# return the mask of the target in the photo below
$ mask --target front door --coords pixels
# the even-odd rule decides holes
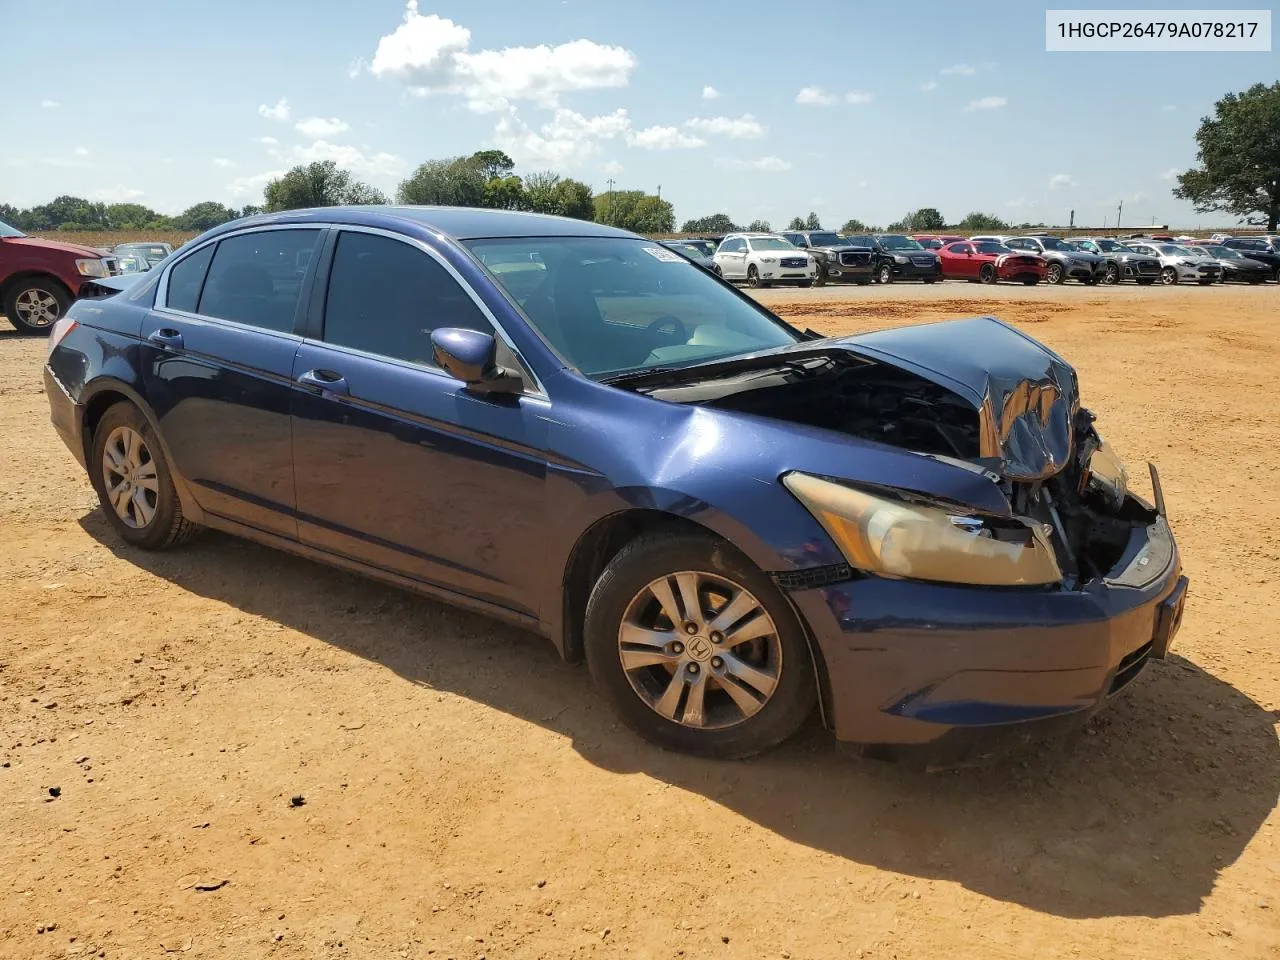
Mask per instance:
[[[543,535],[548,401],[534,396],[476,396],[433,364],[430,334],[438,326],[493,330],[487,318],[441,261],[410,241],[352,229],[339,234],[328,279],[321,339],[304,341],[295,360],[293,401],[294,456],[300,539],[310,545],[532,616],[537,614],[536,586]]]
[[[251,231],[221,239],[174,263],[162,301],[146,316],[141,331],[144,387],[179,473],[186,479],[199,506],[210,513],[291,539],[296,537],[290,410],[291,376],[301,337],[294,332],[310,277],[311,262],[323,230],[312,228]]]

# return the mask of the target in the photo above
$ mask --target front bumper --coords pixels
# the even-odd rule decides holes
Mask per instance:
[[[867,282],[874,278],[875,271],[873,262],[869,258],[862,262],[846,264],[835,258],[826,262],[826,278],[831,281],[860,282]]]
[[[817,271],[814,263],[811,259],[808,264],[802,267],[784,266],[779,263],[760,263],[757,268],[761,280],[772,282],[795,282],[812,281],[816,276]]]
[[[1095,264],[1077,261],[1059,261],[1066,278],[1091,282],[1102,277],[1105,273],[1105,263]]]
[[[873,744],[924,744],[964,728],[992,727],[1071,715],[1087,716],[1136,677],[1151,657],[1163,657],[1180,622],[1186,586],[1177,549],[1163,516],[1132,543],[1121,568],[1078,589],[986,588],[865,577],[829,586],[789,593],[819,648],[828,682],[828,717],[839,739]]]
[[[941,261],[936,259],[931,264],[917,263],[909,260],[906,264],[895,261],[883,261],[890,265],[895,279],[942,279]]]

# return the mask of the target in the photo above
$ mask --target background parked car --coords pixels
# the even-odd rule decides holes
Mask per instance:
[[[1194,252],[1199,251],[1212,258],[1222,267],[1223,273],[1221,278],[1222,282],[1232,281],[1254,283],[1263,283],[1273,278],[1272,268],[1267,264],[1244,255],[1236,249],[1211,244],[1187,247]]]
[[[1074,237],[1067,240],[1085,251],[1102,256],[1108,261],[1102,282],[1110,284],[1126,280],[1132,280],[1143,285],[1152,285],[1159,279],[1161,266],[1157,258],[1138,253],[1115,239],[1102,237]]]
[[[965,240],[965,237],[958,235],[937,235],[917,234],[910,237],[915,240],[925,249],[936,251],[948,244]]]
[[[730,280],[744,280],[751,286],[767,287],[775,283],[793,283],[801,287],[811,286],[817,274],[814,258],[784,238],[775,234],[745,233],[727,235],[717,248],[714,260],[724,278]]]
[[[847,240],[853,246],[870,248],[872,252],[872,262],[876,281],[885,284],[904,279],[918,279],[925,283],[933,283],[942,278],[940,261],[934,252],[925,249],[910,236],[891,234],[867,235],[848,235]]]
[[[943,277],[947,279],[958,279],[991,284],[1002,280],[1022,282],[1027,285],[1033,285],[1043,280],[1046,274],[1046,262],[1040,257],[1015,251],[1001,244],[991,241],[962,241],[945,245],[937,251],[940,260]]]
[[[860,284],[870,284],[874,277],[871,248],[851,244],[847,237],[832,231],[785,231],[779,234],[798,247],[809,251],[814,258],[816,269],[815,283],[820,286],[829,281],[851,281]]]
[[[20,231],[0,221],[0,301],[5,315],[20,333],[46,333],[92,280],[119,274],[117,259],[90,247],[29,237]]]
[[[1062,284],[1068,279],[1074,279],[1089,285],[1097,284],[1104,278],[1106,270],[1106,260],[1102,257],[1077,248],[1065,241],[1045,234],[1007,238],[1004,242],[1011,249],[1040,256],[1047,262],[1046,281],[1055,284]],[[976,237],[972,240],[999,240],[995,237]]]
[[[130,257],[136,260],[140,269],[136,272],[145,272],[163,260],[173,252],[173,247],[166,242],[135,242],[116,245],[111,253],[118,258]],[[131,272],[123,269],[122,272]]]
[[[1280,282],[1280,238],[1270,237],[1233,237],[1223,241],[1222,246],[1237,250],[1245,256],[1267,264],[1272,268],[1273,278],[1276,282]]]
[[[1218,281],[1222,273],[1222,268],[1214,261],[1198,257],[1182,246],[1171,243],[1157,243],[1130,241],[1128,245],[1139,253],[1159,257],[1161,264],[1161,282],[1170,285],[1185,281],[1208,285]]]
[[[720,271],[714,260],[713,256],[704,253],[704,248],[696,243],[680,240],[660,240],[661,245],[678,253],[700,266],[718,275]]]

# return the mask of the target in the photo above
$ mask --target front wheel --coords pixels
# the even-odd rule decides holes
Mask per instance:
[[[815,285],[821,287],[827,284],[828,278],[825,268],[819,264],[814,280]]]
[[[1046,282],[1060,285],[1064,283],[1066,276],[1065,272],[1061,264],[1056,263],[1049,265],[1046,275]]]
[[[156,550],[176,545],[190,538],[199,528],[184,517],[167,462],[150,424],[139,409],[123,401],[107,410],[94,431],[91,458],[87,468],[108,522],[120,537],[134,546]]]
[[[9,320],[21,334],[47,334],[55,323],[66,313],[73,301],[71,295],[62,284],[51,278],[35,277],[20,282],[10,289],[3,305],[5,314]]]
[[[876,277],[879,283],[884,284],[889,284],[893,282],[893,275],[892,268],[887,264],[882,266],[878,269]]]
[[[768,282],[762,281],[759,275],[757,267],[753,264],[748,267],[747,276],[747,285],[753,288],[761,288],[769,286]]]
[[[596,686],[628,728],[664,748],[716,759],[740,758],[765,751],[792,736],[812,713],[817,698],[813,666],[800,624],[775,584],[732,546],[702,533],[658,532],[644,535],[625,547],[611,560],[593,589],[587,605],[584,629],[586,659]]]
[[[1112,285],[1120,283],[1120,271],[1118,265],[1113,263],[1107,266],[1102,280],[1103,284]]]
[[[1161,282],[1166,285],[1174,285],[1178,283],[1178,277],[1176,269],[1172,267],[1164,267],[1161,272]]]

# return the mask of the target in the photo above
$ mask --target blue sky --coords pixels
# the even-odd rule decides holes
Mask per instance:
[[[6,36],[4,92],[0,97],[0,201],[25,206],[67,193],[111,201],[136,200],[169,213],[206,198],[237,205],[260,202],[265,179],[301,161],[333,158],[388,192],[420,161],[498,145],[514,156],[520,173],[551,167],[595,186],[655,190],[674,203],[679,220],[723,210],[742,223],[759,216],[778,225],[814,209],[828,226],[850,217],[882,225],[919,206],[937,206],[952,222],[973,209],[1027,221],[1097,223],[1124,200],[1126,223],[1219,224],[1230,218],[1197,215],[1170,195],[1171,173],[1195,161],[1194,130],[1219,96],[1280,75],[1277,53],[1045,53],[1043,4],[1028,1],[994,6],[918,0],[895,15],[869,16],[865,4],[643,3],[573,0],[461,2],[235,0],[144,5],[134,17],[102,5],[0,0],[0,35]],[[21,37],[56,37],[56,43],[22,42]],[[1210,6],[1163,1],[1159,8]]]

